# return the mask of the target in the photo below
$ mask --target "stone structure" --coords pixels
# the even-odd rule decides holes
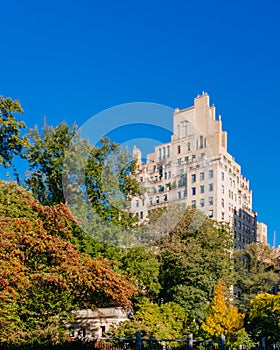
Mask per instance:
[[[70,331],[70,336],[73,338],[77,338],[90,340],[96,338],[104,336],[104,332],[107,332],[111,326],[119,324],[120,322],[128,320],[127,313],[123,309],[119,307],[113,308],[98,308],[94,310],[88,309],[82,310],[78,310],[74,312],[75,316],[75,321],[68,327]]]

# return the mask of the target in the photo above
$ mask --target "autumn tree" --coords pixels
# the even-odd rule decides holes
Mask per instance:
[[[130,299],[134,290],[130,283],[112,269],[111,262],[102,258],[92,258],[87,254],[82,254],[71,242],[75,221],[66,206],[62,204],[50,207],[41,205],[30,193],[15,184],[0,181],[0,228],[1,232],[0,243],[0,306],[1,310],[0,323],[0,342],[17,344],[50,342],[55,343],[63,340],[65,336],[65,324],[69,319],[70,311],[76,308],[92,308],[106,306],[122,306],[127,309],[131,307]]]
[[[236,287],[241,293],[238,301],[241,309],[248,312],[250,300],[254,299],[258,294],[269,292],[280,279],[278,262],[276,256],[276,251],[272,249],[267,245],[260,243],[252,243],[245,246],[244,250],[237,250],[234,252],[235,268],[237,275]]]
[[[230,301],[230,294],[225,292],[225,289],[221,281],[219,281],[216,287],[213,299],[207,312],[207,317],[205,321],[202,325],[202,328],[207,334],[211,339],[219,339],[222,333],[224,336],[225,334],[226,342],[231,345],[235,343],[238,337],[238,333],[243,327],[245,314],[239,313],[237,306],[232,305]],[[236,345],[240,345],[243,343],[235,344]]]
[[[20,136],[21,132],[25,127],[25,123],[16,119],[15,114],[22,114],[23,110],[18,100],[13,100],[10,98],[5,98],[2,96],[0,96],[0,165],[2,165],[6,168],[12,165],[13,160],[15,155],[20,155],[22,151],[23,147],[27,145],[27,140],[23,137]]]
[[[212,300],[216,284],[221,278],[225,278],[228,286],[233,283],[233,267],[230,255],[230,250],[232,246],[232,240],[231,235],[227,228],[203,215],[201,212],[194,208],[187,208],[184,214],[177,225],[168,236],[162,239],[159,245],[159,255],[161,263],[160,272],[160,282],[162,287],[160,296],[164,302],[173,301],[181,305],[192,318],[199,324],[204,320],[206,316],[207,306]]]

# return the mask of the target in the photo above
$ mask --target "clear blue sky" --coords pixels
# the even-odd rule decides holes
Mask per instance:
[[[29,127],[41,122],[45,114],[49,124],[57,125],[60,121],[75,122],[81,125],[93,115],[109,107],[129,102],[145,101],[181,108],[191,106],[196,95],[204,90],[210,94],[211,100],[223,118],[223,128],[228,131],[228,141],[229,151],[241,165],[245,176],[249,178],[253,192],[253,206],[260,219],[269,225],[269,242],[273,243],[273,231],[278,230],[277,244],[280,244],[279,203],[280,196],[279,179],[280,77],[280,0],[190,1],[162,1],[144,0],[140,1],[50,0],[46,1],[24,0],[0,1],[1,19],[0,23],[1,47],[0,95],[19,99],[25,111],[24,119]]]

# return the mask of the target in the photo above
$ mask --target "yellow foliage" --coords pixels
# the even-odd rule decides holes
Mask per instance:
[[[237,307],[232,305],[229,301],[226,300],[225,294],[222,282],[219,282],[215,290],[214,296],[211,304],[208,311],[208,316],[205,321],[202,325],[202,329],[207,332],[210,337],[220,338],[221,334],[224,334],[227,340],[231,341],[234,339],[236,331],[240,330],[243,327],[245,314],[239,313]]]

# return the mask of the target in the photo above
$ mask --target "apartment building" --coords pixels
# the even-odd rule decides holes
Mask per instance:
[[[257,241],[264,244],[267,244],[267,225],[262,222],[258,222],[257,225]],[[276,248],[275,246],[274,248]]]
[[[209,96],[206,92],[195,97],[193,106],[182,110],[176,109],[173,116],[173,133],[170,142],[156,146],[154,152],[147,155],[146,163],[142,162],[141,150],[134,147],[133,154],[138,163],[138,170],[137,175],[141,183],[146,190],[142,198],[134,198],[132,202],[132,210],[137,213],[141,219],[147,218],[151,209],[165,206],[171,202],[182,203],[187,206],[193,206],[199,208],[203,213],[216,220],[230,223],[233,229],[235,242],[235,248],[241,248],[246,244],[257,240],[257,215],[252,209],[252,192],[249,186],[249,180],[242,175],[241,167],[227,150],[227,132],[222,130],[222,121],[220,116],[216,117],[215,106],[210,106]]]

